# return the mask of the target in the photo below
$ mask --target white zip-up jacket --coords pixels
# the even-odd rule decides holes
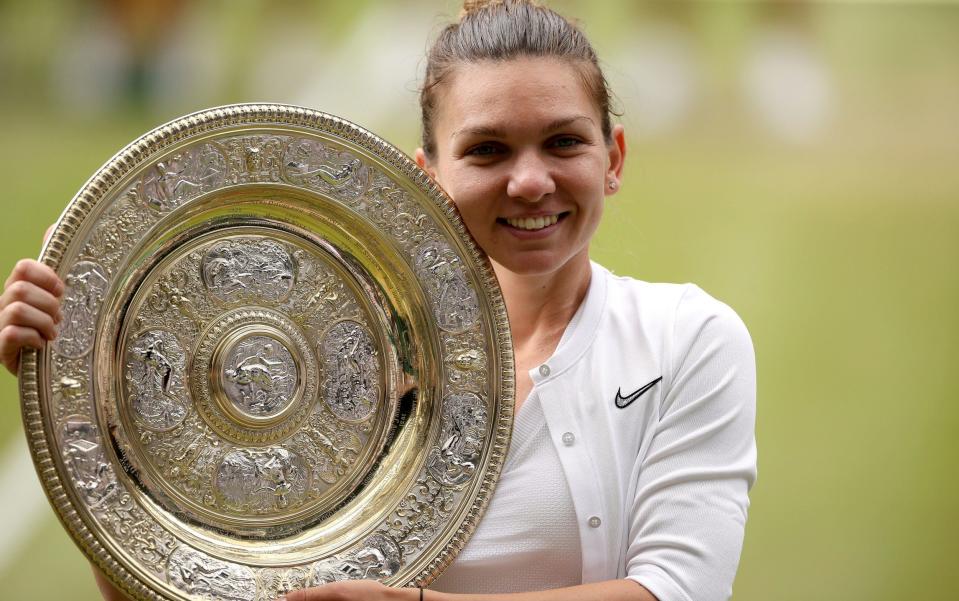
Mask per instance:
[[[530,373],[571,493],[579,526],[584,583],[627,577],[638,581],[662,601],[709,601],[729,598],[741,551],[748,506],[748,491],[756,477],[755,418],[755,361],[749,333],[734,311],[693,285],[653,284],[616,276],[594,263],[589,291],[553,357]]]

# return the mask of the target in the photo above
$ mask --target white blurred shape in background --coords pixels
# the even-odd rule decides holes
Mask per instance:
[[[417,84],[418,69],[431,28],[430,15],[412,10],[400,3],[383,3],[372,7],[347,38],[322,54],[312,56],[312,68],[299,79],[300,87],[293,97],[293,102],[338,115],[377,131],[385,127],[396,131],[397,121],[408,122],[411,115],[417,115],[417,98],[413,91]],[[401,126],[418,128],[418,123],[412,122]],[[254,83],[257,87],[263,84],[262,80]]]
[[[835,111],[836,95],[826,64],[818,56],[809,42],[799,30],[778,26],[761,31],[746,62],[744,73],[744,89],[747,103],[763,126],[782,141],[801,144],[814,141],[825,133]]]
[[[161,114],[173,114],[205,108],[210,98],[215,98],[226,85],[226,75],[228,71],[228,58],[225,53],[225,46],[207,31],[207,23],[199,19],[181,19],[171,30],[170,35],[158,49],[156,55],[152,57],[149,104]]]
[[[622,65],[623,79],[614,78],[613,88],[623,100],[630,115],[630,120],[643,136],[665,135],[679,128],[688,118],[698,98],[701,78],[695,59],[689,34],[678,26],[663,22],[642,28],[634,42],[617,53],[617,62]]]
[[[3,537],[0,537],[0,573],[4,572],[8,565],[19,558],[19,552],[35,533],[42,519],[52,519],[52,513],[39,481],[23,435],[15,435],[7,442],[0,459],[0,515],[6,516],[3,526]]]
[[[93,12],[89,18],[81,18],[69,36],[58,46],[56,55],[51,66],[52,87],[56,101],[66,113],[99,115],[117,106],[123,97],[126,73],[131,63],[129,52],[113,22],[99,12]]]
[[[277,22],[262,30],[255,59],[247,83],[247,93],[253,97],[271,101],[295,101],[304,83],[323,77],[327,70],[335,67],[333,63],[338,59],[332,56],[335,52],[328,48],[323,35],[310,22],[294,23]]]

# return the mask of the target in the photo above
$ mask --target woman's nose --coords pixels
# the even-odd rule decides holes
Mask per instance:
[[[530,202],[535,202],[539,201],[556,190],[555,182],[547,162],[535,152],[524,152],[518,154],[512,166],[507,189],[508,196]]]

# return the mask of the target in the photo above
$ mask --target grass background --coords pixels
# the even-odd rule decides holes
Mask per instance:
[[[622,1],[593,6],[553,3],[584,20],[620,93],[631,149],[622,193],[611,200],[593,248],[594,258],[618,272],[653,281],[692,281],[736,308],[750,329],[757,349],[759,384],[757,432],[760,464],[734,600],[818,600],[955,599],[950,576],[959,557],[959,487],[956,476],[959,427],[959,267],[959,7],[951,3],[804,3],[805,8],[761,10],[760,3],[678,3],[682,9]],[[200,97],[158,105],[129,102],[86,111],[70,109],[70,98],[49,82],[58,42],[89,9],[75,2],[47,8],[9,1],[0,5],[0,175],[3,215],[0,225],[0,273],[7,274],[18,257],[37,255],[40,236],[90,174],[128,141],[166,120],[205,106],[263,98],[272,91],[244,85],[243,54],[227,63],[230,74],[218,88]],[[742,68],[760,23],[784,24],[804,32],[827,69],[835,100],[823,131],[801,143],[772,136],[741,96]],[[653,22],[682,26],[699,69],[698,101],[679,124],[663,134],[644,125],[641,97],[630,84],[631,48]],[[83,559],[50,511],[0,569],[0,598],[98,599]],[[283,2],[285,17],[263,3],[242,3],[211,35],[226,49],[239,49],[268,13],[282,25],[305,13],[318,38],[334,46],[381,7],[372,1],[342,5],[328,13],[304,3]],[[405,119],[350,114],[350,105],[331,107],[319,99],[313,105],[357,120],[411,153],[417,142],[413,93],[399,89],[395,103]],[[0,449],[22,436],[15,378],[0,374]],[[187,3],[190,18],[207,25],[224,3]],[[409,2],[403,9],[429,20],[450,6]],[[17,489],[0,491],[10,509],[0,520],[17,520]],[[270,100],[302,100],[280,90]]]

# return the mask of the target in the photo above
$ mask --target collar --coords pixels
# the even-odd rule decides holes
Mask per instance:
[[[597,336],[599,324],[606,307],[609,272],[597,263],[591,261],[591,281],[586,295],[564,331],[563,335],[552,356],[544,363],[528,371],[535,387],[557,377],[578,361],[587,351]]]

